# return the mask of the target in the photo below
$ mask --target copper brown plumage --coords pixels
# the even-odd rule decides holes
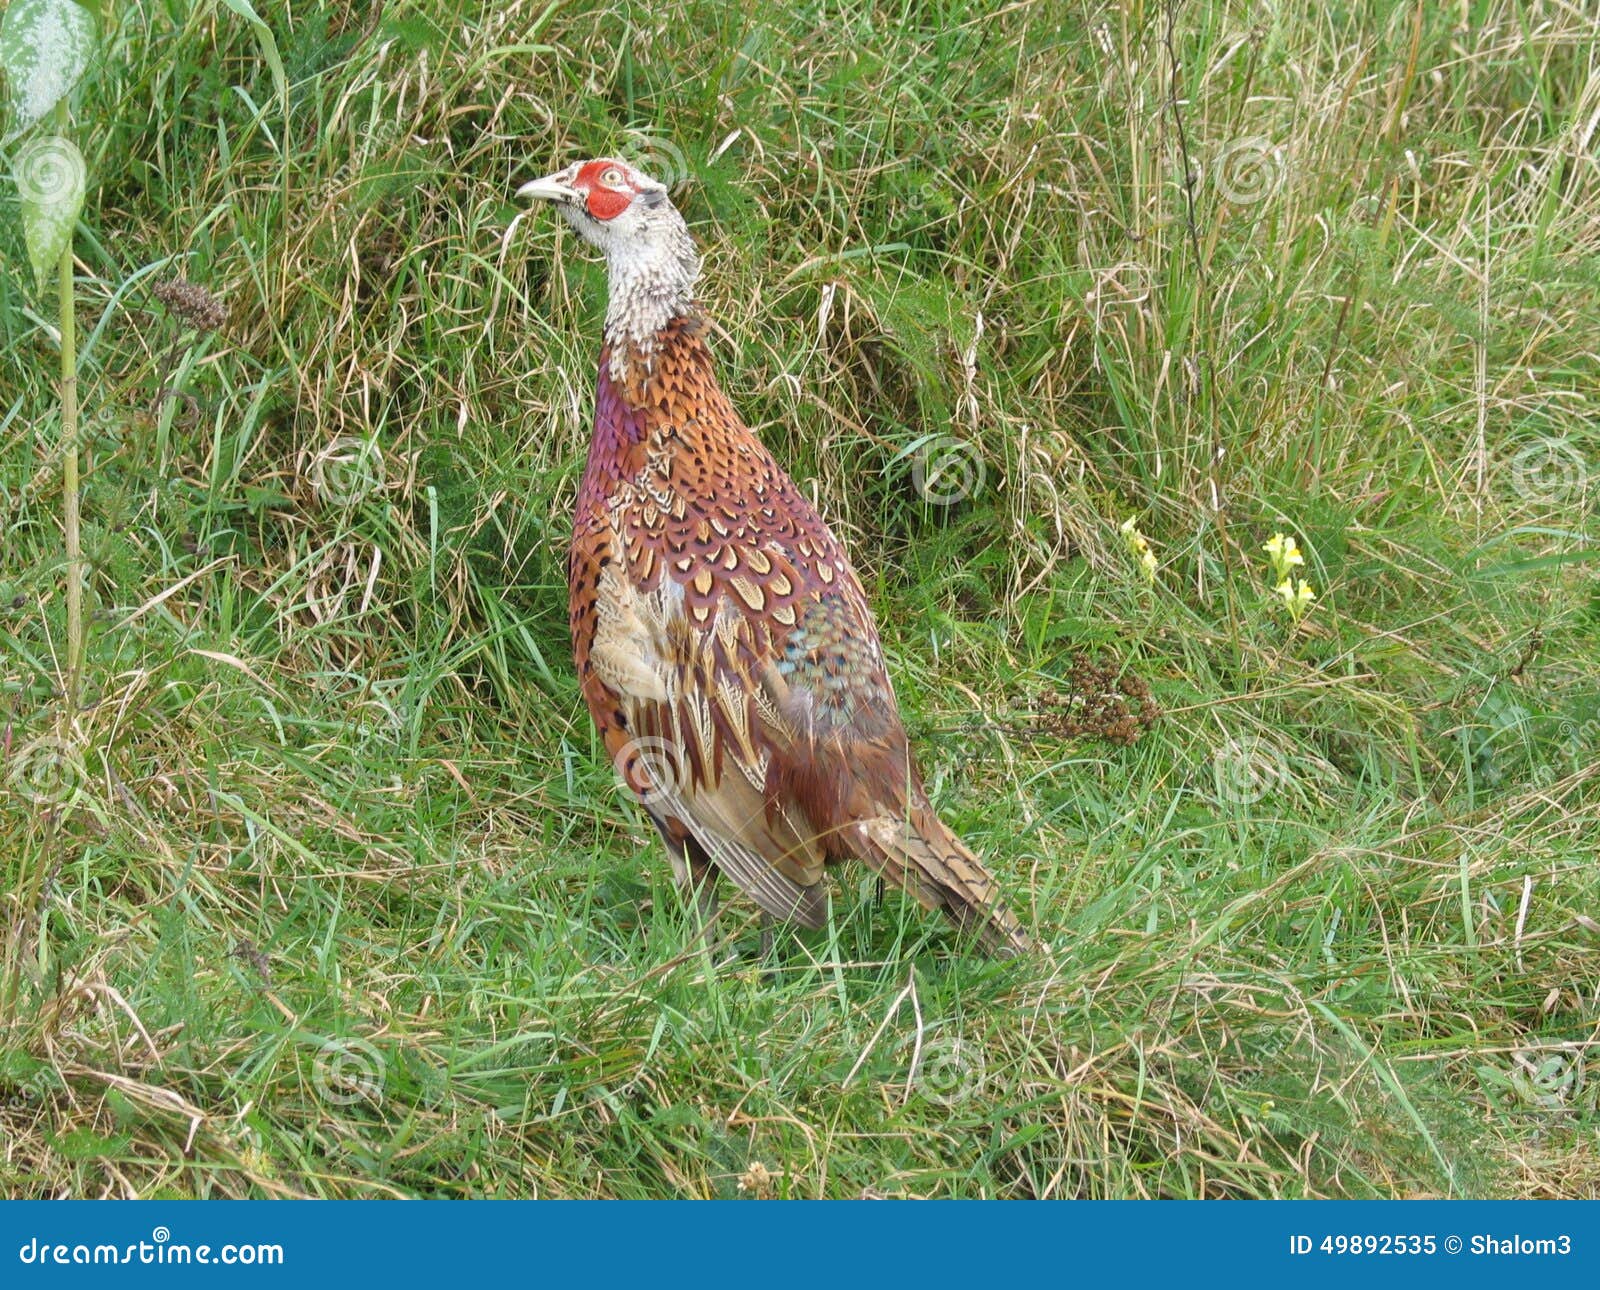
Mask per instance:
[[[608,256],[610,294],[589,457],[579,491],[569,566],[571,631],[584,696],[614,764],[658,825],[680,881],[694,890],[707,917],[715,908],[711,885],[719,871],[769,914],[817,927],[825,920],[824,865],[857,858],[1004,954],[1028,948],[1028,939],[979,859],[945,826],[929,803],[899,716],[870,607],[841,544],[729,403],[717,382],[693,288],[700,261],[664,187],[619,160],[585,162],[523,187],[521,195],[555,201],[579,233]]]

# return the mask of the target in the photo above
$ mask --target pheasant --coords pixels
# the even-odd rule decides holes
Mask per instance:
[[[854,858],[972,933],[993,953],[1011,956],[1031,943],[980,860],[936,815],[909,750],[871,610],[842,545],[733,407],[717,382],[695,291],[701,257],[665,186],[621,160],[598,158],[521,186],[518,197],[551,202],[608,263],[609,294],[590,448],[578,495],[569,563],[570,625],[583,696],[626,787],[650,814],[670,854],[676,881],[693,896],[706,927],[716,915],[715,874],[729,879],[763,910],[763,944],[769,944],[770,916],[819,928],[826,917],[824,865]]]

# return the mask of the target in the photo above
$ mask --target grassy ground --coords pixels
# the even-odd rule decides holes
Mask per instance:
[[[8,1195],[1223,1196],[1600,1194],[1600,880],[1600,590],[1595,581],[1600,452],[1600,61],[1592,15],[1570,0],[1140,3],[545,5],[303,2],[273,19],[289,85],[287,121],[251,29],[214,3],[120,5],[106,60],[77,110],[92,192],[77,239],[92,623],[84,710],[63,711],[64,612],[53,307],[20,272],[0,278],[0,868],[5,884],[0,1186]],[[563,573],[568,513],[584,450],[604,275],[546,212],[515,223],[514,183],[611,151],[663,174],[707,249],[706,293],[728,389],[851,545],[879,610],[901,697],[938,803],[991,863],[1050,952],[1003,967],[962,955],[934,920],[843,872],[826,933],[787,936],[763,969],[748,907],[730,905],[736,945],[708,961],[645,819],[620,798],[570,673]],[[1297,537],[1317,599],[1298,624],[1274,598],[1263,545],[1278,531]],[[153,291],[181,274],[227,304],[223,329],[198,330]],[[1133,516],[1160,564],[1151,586],[1119,526]],[[0,256],[21,262],[15,208],[0,216]]]

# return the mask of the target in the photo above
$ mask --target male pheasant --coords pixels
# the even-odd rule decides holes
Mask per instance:
[[[611,758],[664,837],[678,882],[691,890],[706,921],[715,915],[714,873],[722,873],[770,915],[818,928],[825,921],[824,864],[856,858],[1005,955],[1025,950],[1030,942],[979,859],[943,824],[928,800],[900,721],[871,610],[841,544],[730,404],[716,380],[694,291],[700,256],[665,187],[619,159],[587,161],[521,187],[518,196],[552,202],[609,264],[609,294],[591,445],[579,491],[569,565],[571,631],[583,693]]]

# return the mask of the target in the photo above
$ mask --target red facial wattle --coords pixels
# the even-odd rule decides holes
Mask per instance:
[[[587,211],[595,218],[603,221],[612,219],[621,214],[631,203],[631,195],[597,185],[590,189],[586,198]]]
[[[587,163],[580,169],[574,185],[585,193],[585,204],[589,214],[600,221],[610,220],[621,214],[631,203],[635,195],[627,175],[616,162],[601,159]],[[606,182],[608,177],[617,182],[610,184]]]

